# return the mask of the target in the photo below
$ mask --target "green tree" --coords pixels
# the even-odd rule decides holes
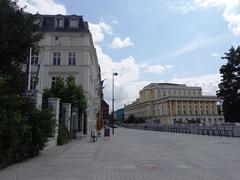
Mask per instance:
[[[52,119],[52,112],[48,109],[44,109],[40,110],[36,108],[34,103],[29,98],[22,96],[26,83],[24,76],[23,67],[28,61],[29,51],[31,47],[34,54],[39,50],[38,43],[42,37],[37,20],[37,15],[28,14],[14,2],[10,0],[0,0],[0,81],[0,168],[13,163],[19,162],[27,158],[37,155],[46,146],[47,138],[51,133],[54,126],[54,122]]]
[[[135,123],[136,121],[136,119],[134,115],[132,113],[128,118],[126,122],[129,123]]]
[[[84,111],[87,107],[87,101],[83,90],[81,86],[77,86],[75,82],[75,78],[72,76],[70,76],[66,78],[66,83],[62,77],[58,77],[56,81],[51,88],[47,89],[44,89],[43,98],[46,103],[47,99],[51,97],[56,97],[61,99],[60,108],[60,112],[62,108],[62,103],[71,103],[73,107],[74,106],[77,106],[79,110],[79,114],[83,113]],[[60,145],[66,144],[70,139],[70,136],[68,130],[62,121],[62,117],[60,116],[59,129],[57,141],[57,144]],[[62,113],[59,114],[61,115]]]
[[[62,77],[57,78],[56,82],[54,83],[52,87],[48,89],[44,89],[43,97],[45,102],[46,102],[48,98],[53,97],[55,97],[60,98],[62,103],[70,103],[74,106],[76,106],[78,107],[80,112],[84,112],[84,111],[87,107],[87,102],[83,89],[81,85],[76,85],[75,80],[76,79],[72,76],[68,76],[65,83]]]
[[[11,94],[9,93],[19,94],[23,91],[26,84],[24,78],[24,73],[22,72],[23,64],[27,64],[29,53],[29,49],[32,48],[33,52],[37,52],[39,48],[37,43],[42,39],[42,34],[39,30],[39,26],[36,22],[37,15],[26,14],[23,10],[25,9],[19,7],[16,3],[10,0],[1,0],[0,3],[0,61],[1,59],[0,68],[0,93],[3,94]]]
[[[222,76],[221,82],[219,85],[219,91],[217,91],[217,95],[222,101],[223,109],[223,113],[226,121],[232,122],[236,122],[240,121],[240,69],[240,46],[236,47],[238,48],[231,47],[229,51],[230,52],[225,53],[226,56],[221,58],[227,60],[226,64],[221,67],[220,69],[220,73]]]
[[[47,139],[52,133],[54,125],[54,120],[52,120],[52,112],[48,109],[38,110],[33,102],[28,98],[24,97],[20,97],[16,95],[9,95],[0,96],[0,155],[0,168],[4,167],[13,163],[19,162],[31,157],[38,155],[41,150],[43,150],[47,143]]]

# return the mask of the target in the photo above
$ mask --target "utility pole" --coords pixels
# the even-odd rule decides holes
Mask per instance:
[[[119,74],[115,72],[115,73],[112,74],[112,134],[114,134],[114,99],[115,101],[114,96],[114,76],[117,76]]]

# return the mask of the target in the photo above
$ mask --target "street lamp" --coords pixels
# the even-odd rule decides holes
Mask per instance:
[[[119,74],[115,72],[112,74],[112,124],[113,122],[112,129],[112,134],[114,134],[114,99],[115,101],[114,96],[114,76],[117,76]]]

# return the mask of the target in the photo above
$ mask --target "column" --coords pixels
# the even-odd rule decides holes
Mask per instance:
[[[197,112],[200,112],[197,114],[202,115],[204,114],[201,113],[200,102],[199,100],[198,102],[198,108]]]
[[[55,125],[54,137],[57,138],[58,134],[58,130],[59,118],[59,111],[60,99],[58,98],[48,98],[48,103],[49,107],[51,107],[53,111],[53,119],[54,119],[56,124]]]
[[[218,115],[218,113],[217,104],[215,102],[213,106],[214,106],[214,115]]]
[[[213,109],[212,102],[209,102],[209,107],[210,113],[208,114],[213,115]]]
[[[72,116],[70,124],[70,129],[72,138],[76,138],[77,136],[78,122],[78,108],[75,106],[73,106],[72,109]]]
[[[196,115],[195,110],[195,105],[194,101],[192,101],[193,105],[192,103],[193,107],[193,113],[191,114]]]
[[[70,133],[70,124],[71,110],[71,104],[69,103],[63,103],[62,105],[63,113],[64,123],[66,127],[69,131]]]
[[[168,115],[169,113],[168,103],[166,101],[165,103],[165,115]]]
[[[187,101],[187,115],[190,115],[189,105],[189,101]]]
[[[183,101],[181,101],[181,115],[183,116],[184,115],[183,110]]]
[[[171,99],[169,102],[169,109],[170,117],[172,117],[172,112]]]
[[[177,105],[177,101],[176,99],[175,104],[176,116],[178,116],[178,109]]]
[[[170,99],[169,104],[170,116],[170,120],[171,120],[170,124],[173,124],[172,112],[172,108],[171,101]]]
[[[207,115],[207,110],[206,105],[207,107],[207,101],[203,101],[203,114]]]

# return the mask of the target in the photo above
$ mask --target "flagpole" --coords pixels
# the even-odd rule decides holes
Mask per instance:
[[[28,75],[28,90],[30,90],[31,78],[31,64],[32,52],[32,48],[30,48],[29,60],[29,64]]]
[[[43,79],[43,61],[42,59],[40,67],[41,69],[41,77],[40,86],[40,90],[42,93],[42,89]]]

